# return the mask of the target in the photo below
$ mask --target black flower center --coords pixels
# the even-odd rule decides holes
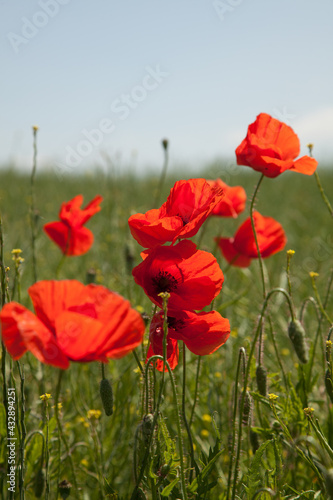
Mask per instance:
[[[167,319],[168,327],[176,331],[178,331],[184,328],[185,326],[185,321],[181,319],[176,319],[175,317],[171,317],[169,315]]]
[[[176,289],[177,289],[178,285],[178,280],[167,271],[160,271],[156,276],[152,278],[152,283],[156,293],[158,294],[163,292],[167,292],[170,293]]]

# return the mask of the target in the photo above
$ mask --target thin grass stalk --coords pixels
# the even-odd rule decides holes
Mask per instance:
[[[31,197],[30,213],[31,235],[32,255],[32,259],[33,281],[36,282],[37,280],[37,273],[36,250],[36,239],[37,235],[36,226],[36,221],[35,192],[35,178],[37,167],[37,135],[38,127],[34,125],[33,130],[33,163],[31,175],[30,179]]]
[[[24,364],[22,370],[19,361],[17,361],[16,364],[18,368],[21,383],[20,388],[21,393],[20,418],[20,458],[19,481],[19,486],[20,500],[24,500],[25,498],[24,484],[25,466],[25,441],[26,437],[25,414],[25,389],[24,384],[25,380],[24,371]]]
[[[327,197],[321,184],[321,183],[318,172],[316,170],[315,172],[315,176],[317,184],[318,187],[323,200],[331,216],[333,217],[333,209]]]
[[[259,320],[257,327],[251,346],[250,352],[248,358],[244,380],[243,391],[240,405],[239,414],[242,415],[244,410],[244,404],[251,364],[251,362],[255,349],[256,344],[260,333],[261,326],[268,303],[270,299],[274,293],[282,293],[286,298],[288,303],[292,318],[294,321],[294,313],[292,304],[291,299],[289,295],[284,289],[280,288],[275,288],[270,291],[267,295],[264,301],[260,315]],[[241,450],[242,430],[242,420],[240,417],[239,421],[238,432],[238,437],[237,452],[235,461],[234,474],[233,488],[232,493],[232,500],[235,500],[238,475],[238,469],[240,457]]]
[[[255,241],[258,257],[260,269],[263,288],[263,297],[265,301],[266,295],[266,288],[264,270],[262,259],[258,242],[257,236],[253,215],[255,200],[261,184],[263,180],[265,174],[261,174],[260,178],[255,188],[255,190],[253,194],[250,206],[250,214],[251,224]]]
[[[70,450],[67,441],[63,432],[62,427],[59,416],[59,406],[58,406],[61,384],[61,383],[64,372],[62,369],[59,369],[59,373],[55,396],[55,415],[57,423],[59,436],[61,439],[66,449],[67,457],[69,461],[72,474],[72,478],[76,493],[77,498],[79,498],[78,486],[77,484],[74,466]],[[58,451],[59,455],[59,468],[60,470],[61,459],[60,450],[61,452],[60,439],[59,440],[59,447]],[[57,494],[59,494],[59,482],[58,480],[57,490]]]
[[[194,399],[191,412],[189,423],[189,428],[192,425],[194,416],[195,408],[197,403],[198,397],[199,382],[199,378],[201,362],[201,356],[198,356],[197,362],[197,366],[195,384]]]
[[[0,213],[0,258],[1,280],[1,306],[3,307],[6,302],[6,272],[4,262],[3,248],[4,250],[3,241],[2,217]],[[6,360],[7,352],[4,345],[1,340],[2,353],[1,360],[1,367],[3,382],[3,400],[5,409],[6,417],[6,427],[8,430],[8,407],[7,388],[6,365]]]
[[[318,306],[321,313],[332,326],[333,322],[332,320],[326,311],[325,308],[322,303],[316,284],[316,282],[315,278],[317,277],[317,273],[310,273],[311,280],[312,282],[312,286],[314,291]]]
[[[188,437],[190,448],[190,457],[191,461],[189,479],[190,483],[192,482],[193,470],[195,462],[194,457],[193,441],[190,428],[186,416],[186,410],[185,406],[186,400],[185,394],[186,388],[186,349],[184,341],[182,347],[183,365],[183,369],[182,392],[182,417],[184,422]]]
[[[321,329],[322,322],[324,318],[324,316],[322,312],[321,312],[318,319],[318,324],[316,333],[310,358],[309,363],[308,377],[306,381],[306,386],[309,391],[314,361],[316,348],[320,333]],[[323,308],[325,309],[327,305],[333,281],[333,269],[332,269],[329,281],[327,286],[326,295],[324,301]]]
[[[240,372],[241,364],[243,364],[243,377],[246,363],[246,355],[245,350],[243,347],[239,349],[238,361],[236,375],[234,395],[233,421],[232,436],[232,440],[230,456],[229,465],[228,476],[227,491],[227,495],[226,500],[229,500],[232,477],[233,460],[235,447],[236,437],[236,422],[238,399],[238,384]]]
[[[151,431],[139,475],[137,476],[135,488],[132,493],[131,500],[135,499],[140,485],[149,456],[149,453],[158,416],[165,382],[165,367],[168,366],[167,357],[167,336],[168,332],[167,315],[167,304],[170,294],[166,292],[160,294],[163,300],[163,310],[164,314],[163,323],[163,329],[164,333],[163,340],[163,357],[154,355],[147,360],[144,375],[146,390],[146,414],[149,410],[148,406],[149,396],[149,384],[148,371],[150,368],[151,362],[155,359],[163,359],[163,365],[160,386],[155,408]]]

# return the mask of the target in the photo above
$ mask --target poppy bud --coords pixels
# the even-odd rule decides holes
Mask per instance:
[[[45,476],[44,471],[42,467],[40,467],[35,477],[34,484],[34,493],[36,498],[41,498],[42,495],[44,490],[45,480]]]
[[[152,431],[154,418],[152,414],[148,414],[143,417],[142,426],[142,430],[144,439],[147,444],[149,441],[150,435]]]
[[[288,333],[291,340],[294,346],[295,351],[301,363],[306,364],[309,360],[308,347],[306,341],[306,336],[304,328],[299,320],[295,320],[290,322],[288,328]]]
[[[327,393],[332,403],[333,403],[333,384],[331,376],[331,372],[328,368],[325,374],[325,385]]]
[[[69,497],[72,484],[67,481],[68,480],[64,480],[59,483],[59,493],[62,499],[62,500],[66,500]]]
[[[254,455],[259,448],[260,446],[258,435],[258,434],[251,429],[250,432],[250,442],[252,447],[252,451]]]
[[[168,148],[168,139],[164,139],[160,142],[162,142],[163,149],[166,151]]]
[[[86,284],[91,284],[95,283],[96,279],[96,270],[93,268],[89,268],[86,273]]]
[[[126,244],[124,250],[126,265],[127,272],[131,275],[133,267],[134,267],[135,257],[133,248],[131,244]]]
[[[267,370],[264,366],[260,365],[256,367],[256,379],[258,390],[261,395],[265,397],[267,396]]]
[[[108,379],[103,379],[101,380],[100,385],[100,394],[103,406],[105,413],[107,416],[111,416],[113,413],[113,392],[111,384]]]
[[[250,394],[249,391],[247,391],[245,392],[244,401],[243,412],[242,421],[243,425],[249,425],[251,417],[252,403],[252,399]]]

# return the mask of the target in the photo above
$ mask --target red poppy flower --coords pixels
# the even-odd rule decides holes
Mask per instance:
[[[28,290],[33,303],[36,315],[21,305],[15,302],[11,302],[5,305],[0,314],[2,329],[2,340],[13,359],[17,360],[28,350],[41,362],[65,369],[69,367],[69,361],[86,362],[96,360],[105,361],[109,358],[119,358],[124,356],[140,344],[144,333],[144,323],[139,313],[130,307],[129,302],[117,294],[100,285],[91,285],[85,286],[76,280],[52,281],[39,281],[32,286]]]
[[[177,182],[171,190],[166,202],[158,209],[154,209],[150,210],[144,214],[139,213],[130,217],[128,221],[131,233],[139,244],[146,248],[151,248],[169,241],[175,242],[177,239],[188,238],[194,236],[217,204],[221,201],[224,195],[222,190],[218,188],[212,188],[205,179],[200,179],[181,180]]]
[[[220,188],[223,190],[224,196],[222,200],[215,207],[212,211],[210,215],[214,215],[224,217],[232,217],[236,218],[245,208],[247,196],[245,191],[242,186],[235,186],[233,187],[229,186],[220,179],[215,180],[208,180],[207,182],[214,188]]]
[[[132,272],[135,282],[140,285],[151,300],[158,306],[162,306],[162,298],[158,295],[163,292],[170,292],[170,297],[168,302],[169,308],[178,309],[199,310],[211,303],[221,290],[224,276],[214,256],[208,252],[197,250],[196,245],[187,239],[174,246],[159,246],[143,252],[144,261],[134,268]]]
[[[84,209],[80,208],[83,202],[83,196],[79,195],[68,202],[62,204],[59,214],[60,221],[51,222],[44,225],[44,230],[49,237],[59,246],[64,254],[72,256],[82,255],[88,251],[92,245],[94,240],[93,233],[88,229],[83,226],[93,215],[101,210],[100,204],[103,199],[100,195],[96,196]]]
[[[300,154],[300,142],[298,137],[290,127],[267,114],[262,113],[257,116],[256,121],[249,126],[246,138],[242,142],[236,149],[237,164],[242,165],[249,166],[267,176],[272,178],[276,177],[287,170],[292,170],[304,174],[309,175],[313,174],[317,167],[318,163],[315,159],[305,155],[297,160],[294,159]]]
[[[235,266],[242,267],[249,267],[252,258],[258,258],[258,255],[250,219],[249,217],[239,228],[233,238],[215,238],[224,256],[228,262]],[[253,214],[256,231],[261,257],[265,258],[270,256],[284,248],[287,240],[282,226],[272,218],[262,216],[258,211]]]
[[[178,364],[178,347],[177,340],[182,340],[191,352],[198,355],[207,355],[216,351],[219,347],[225,343],[230,334],[230,325],[228,320],[224,318],[216,311],[196,313],[191,311],[168,310],[167,359],[172,369]],[[151,323],[149,336],[151,344],[147,355],[147,359],[154,354],[163,355],[163,338],[164,334],[163,327],[163,313],[162,311],[154,315]],[[159,371],[163,371],[163,362],[159,359],[155,365]]]

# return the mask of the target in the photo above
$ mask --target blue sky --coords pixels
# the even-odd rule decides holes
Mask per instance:
[[[2,67],[0,165],[12,164],[30,169],[32,154],[32,125],[39,125],[38,150],[39,166],[78,172],[88,166],[105,164],[106,155],[120,167],[131,163],[138,172],[147,167],[160,169],[162,161],[161,139],[169,138],[171,165],[186,164],[196,168],[218,157],[234,158],[234,150],[246,134],[247,127],[260,112],[266,112],[291,125],[301,139],[301,154],[307,154],[307,142],[314,142],[314,156],[322,162],[333,161],[333,71],[332,58],[333,36],[333,2],[329,0],[227,0],[216,1],[182,0],[157,1],[73,0],[0,0],[1,53]]]

